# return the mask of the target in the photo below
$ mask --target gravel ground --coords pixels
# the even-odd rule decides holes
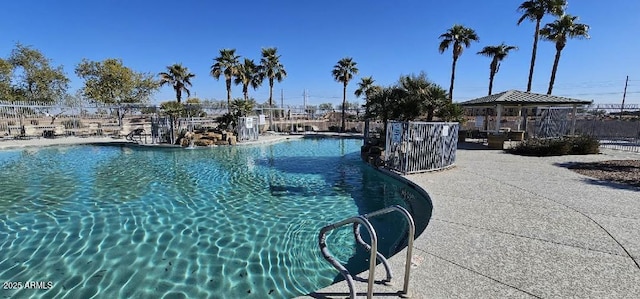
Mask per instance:
[[[595,178],[599,180],[611,181],[640,187],[640,160],[609,160],[607,161],[584,163],[576,163],[568,168],[580,174]]]

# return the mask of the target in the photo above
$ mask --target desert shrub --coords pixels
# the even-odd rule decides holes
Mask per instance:
[[[567,137],[567,138],[571,144],[571,154],[581,155],[590,154],[595,154],[599,153],[599,147],[600,145],[599,140],[591,136],[583,135],[584,136]]]
[[[506,150],[508,152],[514,154],[528,156],[544,156],[577,155],[594,154],[599,153],[599,141],[593,137],[587,136],[569,136],[571,137],[553,138],[534,138],[526,140],[514,147]]]

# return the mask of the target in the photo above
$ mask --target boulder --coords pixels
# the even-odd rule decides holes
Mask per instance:
[[[205,139],[194,140],[194,145],[199,146],[210,146],[215,144],[213,140]]]

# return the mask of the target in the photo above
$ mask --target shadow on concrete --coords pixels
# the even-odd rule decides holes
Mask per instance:
[[[582,173],[575,170],[595,170],[607,173],[613,173],[617,172],[624,173],[629,173],[633,171],[637,171],[637,167],[632,166],[614,165],[605,165],[598,162],[571,162],[567,163],[554,163],[555,166],[566,168],[584,176],[583,181],[588,184],[612,188],[613,189],[637,191],[640,191],[640,182],[630,176],[620,175],[613,178],[613,177],[609,180],[592,177],[586,173]]]
[[[487,146],[481,143],[467,142],[458,142],[457,149],[466,150],[490,150]]]

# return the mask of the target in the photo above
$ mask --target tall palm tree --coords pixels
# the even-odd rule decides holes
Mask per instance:
[[[269,83],[269,106],[271,107],[273,104],[273,90],[274,82],[276,79],[279,83],[288,75],[284,67],[280,61],[280,55],[277,55],[277,48],[262,48],[262,56],[260,64],[261,70],[264,76],[268,79]]]
[[[338,61],[338,63],[333,67],[332,74],[335,80],[339,82],[343,83],[343,93],[342,112],[341,131],[344,132],[345,130],[345,119],[346,97],[346,92],[348,83],[359,70],[356,66],[358,64],[350,57],[345,57]]]
[[[174,64],[167,67],[167,72],[159,72],[160,80],[160,86],[163,86],[167,84],[172,86],[176,93],[176,100],[179,104],[181,102],[182,94],[183,90],[190,97],[190,91],[186,86],[192,86],[192,83],[190,82],[191,78],[195,77],[195,74],[189,72],[188,68],[184,67],[180,64]]]
[[[518,11],[523,14],[520,18],[517,23],[519,25],[526,19],[536,22],[531,60],[527,88],[527,92],[531,91],[533,75],[536,57],[541,21],[546,14],[550,14],[555,16],[559,16],[563,15],[567,2],[566,0],[529,0],[524,2],[518,7]]]
[[[468,49],[473,41],[478,42],[479,38],[475,31],[473,29],[456,24],[439,37],[442,40],[439,46],[439,52],[442,53],[449,48],[449,46],[453,45],[452,49],[453,55],[452,69],[449,93],[449,98],[452,103],[453,100],[453,93],[455,76],[455,72],[457,61],[463,51],[463,45]]]
[[[226,83],[227,95],[227,102],[228,112],[231,113],[231,81],[233,77],[237,74],[239,66],[239,58],[241,57],[235,54],[236,49],[221,49],[219,52],[220,56],[215,58],[214,63],[211,67],[211,71],[210,74],[217,80],[219,80],[220,76],[224,75]]]
[[[539,31],[543,39],[554,42],[556,48],[556,52],[547,94],[551,95],[556,75],[558,65],[562,51],[566,45],[568,38],[576,38],[580,39],[584,38],[588,39],[590,37],[588,33],[589,29],[589,25],[577,23],[579,17],[566,14],[553,22],[545,25],[546,26]]]
[[[237,85],[242,84],[243,88],[243,92],[244,100],[246,101],[249,99],[248,94],[248,87],[251,86],[254,90],[258,88],[262,83],[264,78],[261,71],[259,66],[255,64],[253,60],[245,58],[243,63],[238,66],[238,70],[235,76],[234,83]]]
[[[503,43],[497,46],[487,46],[477,53],[477,54],[485,56],[492,58],[490,66],[489,88],[488,95],[492,94],[493,83],[495,75],[499,70],[500,62],[505,58],[506,58],[511,50],[516,50],[519,48],[515,46],[510,46]]]

